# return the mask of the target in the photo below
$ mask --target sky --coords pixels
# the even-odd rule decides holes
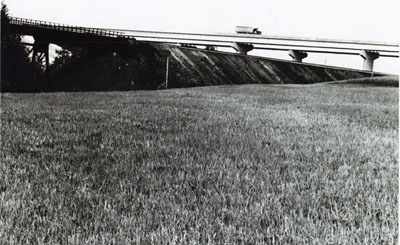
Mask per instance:
[[[11,16],[42,20],[73,25],[125,29],[217,33],[233,33],[236,25],[241,25],[258,27],[266,35],[273,35],[318,38],[392,42],[399,43],[399,33],[398,29],[400,4],[399,0],[301,0],[228,0],[148,0],[144,1],[132,0],[30,0],[3,0],[9,9]],[[342,66],[362,69],[362,58],[357,56],[343,56],[320,54],[309,54],[305,62]],[[400,66],[398,58],[381,58],[376,61],[374,70],[398,74]],[[267,51],[251,51],[250,54],[269,56],[278,58],[291,59],[286,53]]]

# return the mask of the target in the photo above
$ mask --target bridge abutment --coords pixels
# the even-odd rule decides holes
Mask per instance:
[[[235,49],[238,54],[244,54],[246,55],[249,51],[253,50],[254,46],[252,44],[244,43],[238,43],[236,42],[232,44],[231,47]]]
[[[379,58],[379,53],[374,51],[367,50],[363,50],[360,52],[360,56],[364,59],[363,68],[363,70],[369,71],[373,71],[374,60]]]
[[[297,50],[289,50],[288,54],[292,57],[293,61],[299,62],[303,62],[301,61],[309,55],[306,52]]]

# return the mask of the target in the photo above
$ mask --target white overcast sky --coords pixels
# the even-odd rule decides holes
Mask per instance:
[[[81,26],[170,31],[226,33],[233,32],[236,25],[245,25],[257,27],[266,35],[275,35],[320,38],[392,42],[399,42],[400,0],[277,0],[223,0],[141,0],[32,0],[4,0],[12,16],[42,20]],[[377,70],[395,73],[399,67],[398,59],[387,59],[381,58],[376,61],[375,66]],[[353,61],[360,63],[354,68],[361,68],[362,62],[361,57],[352,57]],[[312,60],[311,53],[308,59]]]

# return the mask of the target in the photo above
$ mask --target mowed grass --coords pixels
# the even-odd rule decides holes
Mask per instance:
[[[370,87],[350,87],[334,85],[244,85],[133,92],[21,94],[2,94],[1,139],[0,244],[38,243],[43,244],[208,244],[395,244],[398,239],[398,88]]]

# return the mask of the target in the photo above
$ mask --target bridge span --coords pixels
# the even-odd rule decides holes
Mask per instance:
[[[130,41],[135,40],[133,36],[124,35],[123,33],[110,30],[103,29],[73,26],[49,22],[21,18],[11,17],[8,24],[5,27],[5,33],[12,33],[33,36],[35,41],[32,45],[33,47],[32,62],[42,62],[46,64],[46,71],[48,71],[49,65],[49,44],[52,43],[64,48],[77,47],[75,46],[89,48],[91,50],[99,50],[122,51],[128,48]],[[21,44],[29,45],[26,42]],[[43,58],[46,60],[43,62]]]
[[[46,59],[46,66],[48,69],[49,63],[48,45],[52,43],[60,46],[66,48],[73,46],[77,46],[100,50],[125,51],[132,44],[136,42],[159,43],[192,47],[202,46],[208,49],[211,47],[214,51],[216,47],[234,48],[238,54],[246,54],[253,49],[264,50],[285,51],[292,57],[293,61],[300,62],[307,57],[307,53],[319,53],[343,55],[360,55],[364,60],[364,70],[373,71],[373,61],[379,57],[394,58],[399,58],[399,44],[395,43],[362,41],[360,40],[344,40],[312,38],[289,37],[251,34],[214,34],[179,32],[170,32],[101,28],[95,28],[67,25],[43,21],[11,17],[8,27],[7,32],[33,36],[35,40],[33,47],[33,60],[38,59],[44,55]]]
[[[359,40],[340,40],[332,39],[310,38],[288,37],[251,34],[212,34],[196,33],[151,31],[120,29],[111,29],[113,30],[120,31],[133,36],[138,40],[143,41],[197,46],[212,47],[232,48],[241,54],[246,54],[252,50],[262,50],[285,51],[292,57],[293,61],[300,62],[309,55],[307,53],[316,53],[342,55],[346,55],[361,56],[364,61],[363,70],[372,71],[374,62],[378,57],[389,58],[399,58],[399,45],[395,43],[363,41]]]

